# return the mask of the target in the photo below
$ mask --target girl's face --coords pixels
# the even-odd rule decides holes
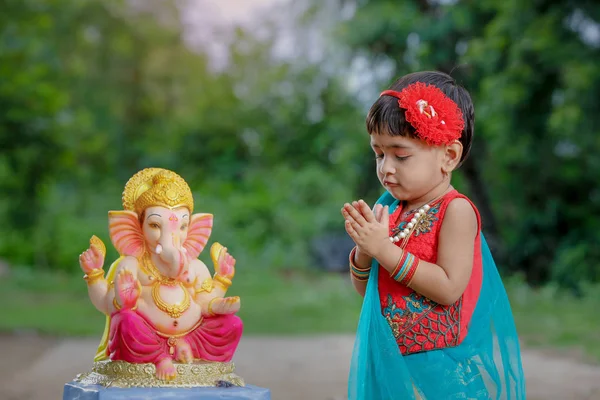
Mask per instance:
[[[444,171],[452,171],[447,169],[448,163],[448,155],[447,146],[430,146],[418,139],[399,136],[393,136],[386,134],[371,134],[371,146],[376,155],[377,173],[378,179],[387,191],[396,199],[409,202],[428,201],[431,196],[446,180],[446,175]]]

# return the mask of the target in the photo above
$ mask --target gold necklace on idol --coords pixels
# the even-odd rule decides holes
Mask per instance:
[[[147,251],[144,255],[142,260],[144,268],[155,278],[151,292],[152,298],[156,306],[171,317],[175,319],[180,317],[190,306],[190,294],[181,281],[171,278],[164,277],[153,263],[148,252]],[[164,285],[172,287],[179,286],[183,290],[184,298],[181,302],[172,304],[165,302],[160,295],[160,287]]]

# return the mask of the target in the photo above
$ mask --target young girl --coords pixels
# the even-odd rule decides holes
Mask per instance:
[[[471,201],[451,186],[451,175],[468,156],[474,131],[474,108],[469,94],[448,75],[438,72],[419,72],[402,77],[382,94],[369,111],[367,123],[371,147],[376,157],[378,179],[386,190],[372,210],[363,200],[344,205],[342,211],[347,232],[356,244],[349,257],[353,285],[364,298],[351,367],[348,394],[349,400],[460,399],[525,399],[525,385],[521,363],[519,344],[509,303],[500,277],[481,231],[481,223],[478,211]]]

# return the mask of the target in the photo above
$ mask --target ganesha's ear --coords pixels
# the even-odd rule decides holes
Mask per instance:
[[[144,251],[144,240],[138,216],[135,212],[129,211],[109,211],[109,234],[112,242],[120,255],[128,256],[132,256],[137,258],[142,256]]]
[[[205,214],[200,213],[192,215],[188,231],[187,237],[183,245],[190,259],[196,259],[202,251],[206,245],[211,233],[213,224],[213,214]]]

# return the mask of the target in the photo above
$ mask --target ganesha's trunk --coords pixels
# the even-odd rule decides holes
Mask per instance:
[[[181,247],[179,237],[176,235],[172,235],[172,240],[161,240],[157,246],[155,251],[168,266],[169,270],[167,275],[171,278],[175,279],[181,275],[184,269],[185,265],[184,251]]]
[[[175,265],[178,265],[177,271],[175,275],[175,278],[179,277],[183,272],[184,268],[184,259],[183,254],[180,254],[179,258],[179,262]]]
[[[173,266],[177,271],[175,277],[179,277],[182,273],[185,265],[185,253],[184,255],[185,250],[181,245],[180,237],[177,235],[173,235],[173,244],[178,253],[178,256],[177,261]]]

